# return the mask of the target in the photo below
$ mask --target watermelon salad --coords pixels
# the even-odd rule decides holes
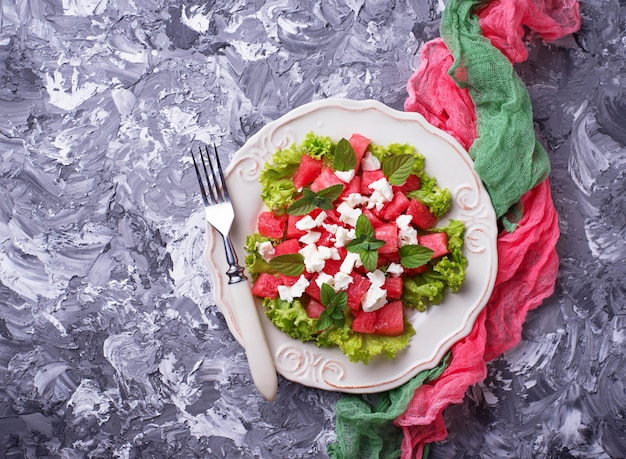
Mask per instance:
[[[330,138],[309,133],[301,144],[277,151],[261,172],[262,198],[266,208],[258,217],[256,232],[246,238],[246,264],[253,284],[252,293],[261,299],[266,314],[276,327],[295,339],[314,342],[319,347],[338,346],[351,361],[367,363],[380,354],[391,359],[408,346],[415,331],[406,314],[411,310],[423,311],[427,308],[441,303],[446,293],[457,293],[464,280],[467,261],[462,252],[464,223],[450,218],[443,227],[438,225],[451,206],[450,191],[438,186],[435,178],[425,173],[425,157],[408,144],[376,145],[360,133],[336,142]]]

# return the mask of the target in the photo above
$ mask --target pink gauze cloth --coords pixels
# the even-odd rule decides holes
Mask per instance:
[[[449,404],[461,402],[468,387],[483,380],[487,375],[486,363],[516,345],[521,340],[521,332],[527,313],[553,293],[558,269],[558,259],[555,248],[559,233],[557,214],[552,201],[549,183],[546,179],[522,196],[523,216],[514,232],[500,232],[497,242],[499,268],[493,293],[485,308],[478,317],[471,333],[453,346],[451,363],[438,379],[417,389],[405,412],[393,422],[403,429],[402,458],[422,458],[426,444],[444,439],[447,433],[442,412]],[[405,110],[419,112],[432,124],[452,135],[468,150],[476,138],[476,115],[468,89],[460,89],[447,72],[454,61],[443,41],[436,39],[427,43],[422,51],[420,66],[408,82],[409,96],[405,104]],[[538,34],[548,42],[577,31],[580,26],[578,2],[574,0],[549,1],[531,0],[494,0],[477,12],[484,35],[512,62],[521,62],[527,58],[528,52],[523,41],[526,34],[525,28]]]

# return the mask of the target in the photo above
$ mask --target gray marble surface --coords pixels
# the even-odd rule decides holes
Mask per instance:
[[[405,83],[417,65],[419,45],[438,35],[439,2],[386,0],[302,1],[48,0],[8,0],[0,2],[0,451],[2,458],[155,457],[298,458],[325,457],[327,444],[334,439],[334,404],[341,394],[313,390],[281,379],[277,401],[268,404],[253,389],[244,354],[215,307],[203,258],[204,226],[196,180],[185,153],[193,139],[219,143],[225,162],[263,124],[308,101],[334,96],[376,99],[401,110],[406,96]],[[463,403],[446,410],[449,439],[432,446],[430,458],[473,457],[626,457],[626,291],[625,287],[626,229],[626,4],[617,0],[582,0],[582,30],[574,36],[552,45],[531,41],[529,60],[517,67],[533,99],[538,136],[549,151],[553,166],[551,182],[562,234],[558,247],[561,263],[555,294],[528,316],[521,344],[489,364],[488,379],[470,389]]]

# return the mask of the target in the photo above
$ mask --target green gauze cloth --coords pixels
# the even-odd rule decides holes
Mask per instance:
[[[329,457],[333,459],[398,459],[401,454],[402,431],[394,425],[392,421],[404,412],[416,389],[424,383],[438,378],[448,365],[450,354],[449,352],[437,367],[420,373],[404,385],[390,391],[381,393],[379,399],[374,408],[362,398],[354,396],[348,396],[339,400],[336,405],[336,430],[338,441],[329,445],[328,450]]]
[[[468,89],[476,110],[477,126],[477,138],[468,152],[474,161],[474,168],[484,183],[490,195],[497,217],[502,217],[526,192],[545,179],[550,171],[550,162],[546,152],[536,139],[534,132],[531,101],[526,88],[508,59],[483,36],[478,17],[472,13],[475,7],[486,4],[485,0],[451,0],[446,3],[440,26],[441,37],[454,58],[454,63],[448,72],[460,87]]]

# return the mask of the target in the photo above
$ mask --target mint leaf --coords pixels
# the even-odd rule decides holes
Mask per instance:
[[[290,205],[287,210],[288,214],[297,216],[301,215],[305,215],[309,213],[316,208],[316,204],[304,198],[301,198]]]
[[[415,245],[410,244],[399,248],[400,262],[405,268],[417,268],[427,263],[431,260],[434,253],[433,250],[423,246]]]
[[[359,253],[364,250],[369,250],[369,243],[365,239],[365,237],[361,236],[346,243],[344,247],[350,252]]]
[[[340,196],[344,189],[344,185],[340,184],[335,184],[337,185],[332,185],[328,187],[321,190],[317,193],[318,197],[324,197],[331,201],[335,200]]]
[[[316,329],[319,330],[323,330],[333,325],[334,321],[330,314],[329,314],[327,310],[323,310],[317,320],[316,325]]]
[[[333,166],[335,170],[340,171],[348,171],[354,169],[356,166],[356,156],[352,147],[348,140],[342,138],[337,144],[335,148],[334,155],[334,159]]]
[[[376,250],[384,246],[387,243],[384,241],[379,239],[371,238],[368,242],[368,250]]]
[[[378,262],[378,250],[365,250],[360,252],[360,259],[367,271],[372,272],[376,270]]]
[[[326,309],[322,312],[317,320],[316,326],[317,330],[323,330],[335,324],[338,327],[342,327],[345,322],[344,310],[347,305],[347,294],[345,291],[335,292],[333,288],[327,283],[323,283],[321,287],[320,296],[322,304]]]
[[[321,302],[327,309],[331,304],[335,297],[335,292],[333,288],[327,283],[322,283],[320,290],[320,296]]]
[[[346,250],[353,253],[359,253],[361,261],[366,269],[371,272],[377,268],[378,258],[378,249],[384,246],[386,241],[375,238],[375,231],[368,218],[362,213],[357,220],[355,228],[355,238],[345,244]]]
[[[373,227],[369,219],[366,215],[362,214],[357,218],[355,229],[355,234],[357,237],[362,236],[373,238],[375,234]]]
[[[304,271],[304,258],[301,254],[298,253],[294,254],[284,254],[273,257],[269,262],[270,266],[275,270],[280,273],[287,276],[300,276]]]
[[[317,207],[323,210],[332,210],[334,206],[332,202],[337,199],[343,190],[343,184],[336,184],[316,192],[313,191],[309,188],[304,188],[302,197],[291,204],[287,209],[287,213],[291,215],[303,215],[307,214]]]
[[[412,172],[415,159],[413,155],[405,154],[400,155],[395,155],[385,158],[382,164],[382,169],[385,176],[391,185],[399,186],[404,184],[409,176]]]

